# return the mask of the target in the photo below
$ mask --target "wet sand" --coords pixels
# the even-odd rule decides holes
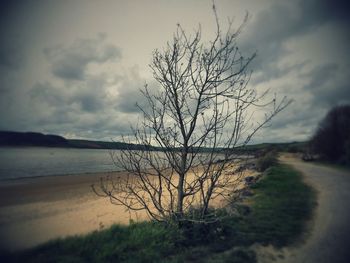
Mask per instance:
[[[7,250],[17,250],[31,247],[54,238],[83,234],[96,230],[105,228],[115,223],[127,224],[132,217],[135,220],[144,220],[148,217],[144,214],[131,214],[122,207],[111,204],[108,199],[96,196],[91,189],[91,184],[99,182],[99,178],[108,175],[105,173],[95,174],[26,178],[0,182],[0,248]],[[123,172],[116,172],[115,175],[123,176]]]

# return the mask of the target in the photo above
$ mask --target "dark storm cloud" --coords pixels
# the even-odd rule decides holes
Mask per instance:
[[[0,1],[0,67],[6,68],[11,70],[15,70],[23,67],[25,62],[27,62],[27,50],[32,48],[32,44],[37,40],[37,33],[43,30],[39,26],[44,24],[38,18],[41,12],[45,13],[47,4],[41,5],[46,2],[40,0],[36,1],[31,1],[25,0],[23,1],[17,0],[11,1]]]
[[[307,89],[311,91],[312,92],[316,91],[323,87],[324,85],[328,85],[329,83],[330,82],[334,80],[333,77],[337,72],[339,68],[337,64],[333,63],[323,65],[316,68],[311,71],[308,75],[311,79],[310,83],[306,86],[305,85],[305,89]]]
[[[43,51],[49,61],[51,62],[52,72],[56,77],[69,80],[82,80],[84,79],[87,66],[91,63],[103,64],[108,61],[119,59],[122,56],[119,48],[113,45],[108,45],[104,43],[104,36],[101,35],[95,39],[80,39],[75,41],[71,46],[67,47],[60,46],[47,48]]]
[[[126,113],[140,113],[141,109],[146,111],[149,110],[149,103],[147,99],[141,91],[144,91],[145,82],[140,79],[132,81],[126,78],[125,84],[119,90],[116,107],[118,111]],[[149,81],[147,84],[147,88],[150,94],[155,94],[159,89],[159,84],[154,81]]]
[[[304,89],[310,92],[313,96],[314,104],[318,106],[332,106],[337,105],[343,103],[350,103],[350,93],[349,76],[350,68],[345,66],[341,67],[340,68],[337,64],[332,63],[323,65],[317,67],[307,74],[310,80],[308,85],[304,86]]]
[[[73,96],[72,95],[71,101],[80,105],[80,110],[92,113],[96,113],[102,110],[106,107],[110,107],[107,96],[106,90],[107,84],[105,80],[105,75],[99,76],[91,76],[85,80],[85,84],[83,87],[79,87]]]
[[[101,100],[100,100],[95,96],[92,94],[87,94],[80,97],[81,106],[83,111],[94,112],[100,110],[103,105]]]
[[[109,107],[106,91],[106,87],[107,85],[103,75],[97,76],[88,76],[83,83],[78,86],[70,83],[69,82],[62,86],[55,86],[48,82],[36,84],[29,92],[31,100],[38,104],[45,104],[44,108],[61,108],[67,110],[72,110],[79,111],[80,113],[84,112],[95,113],[104,109],[104,107]]]
[[[277,62],[283,57],[287,56],[289,51],[285,47],[286,42],[309,33],[321,26],[330,22],[342,25],[350,32],[350,16],[347,15],[349,11],[349,4],[345,1],[340,0],[336,1],[324,0],[308,0],[306,1],[278,1],[268,9],[262,11],[256,15],[251,25],[248,24],[246,32],[242,37],[244,38],[239,42],[244,53],[248,55],[253,52],[257,51],[258,56],[253,62],[253,67],[256,72],[262,71],[264,74],[258,74],[257,79],[252,80],[256,83],[269,80],[271,78],[282,76],[294,68],[281,68],[277,66]]]
[[[136,103],[143,107],[147,105],[144,97],[140,92],[146,81],[141,76],[148,75],[143,69],[131,68],[138,62],[142,68],[147,62],[145,57],[151,55],[151,48],[157,48],[159,41],[171,28],[157,28],[147,27],[146,32],[142,32],[142,26],[129,19],[130,14],[116,16],[101,12],[103,5],[93,2],[81,1],[63,4],[59,1],[25,1],[0,1],[0,129],[32,130],[63,134],[70,133],[83,137],[101,139],[129,132],[129,123],[136,123],[139,112]],[[266,129],[261,138],[266,141],[303,139],[315,126],[327,109],[336,104],[350,101],[349,82],[349,52],[343,50],[345,43],[336,47],[336,40],[329,35],[315,34],[322,27],[329,26],[335,35],[343,34],[342,39],[347,44],[350,38],[349,29],[350,18],[347,1],[313,0],[303,0],[290,1],[270,0],[257,14],[252,10],[252,18],[238,39],[243,55],[248,55],[257,50],[259,54],[252,64],[253,74],[251,84],[265,89],[272,85],[272,89],[281,95],[287,95],[295,100],[293,104],[273,120],[270,127]],[[329,44],[329,56],[322,61],[318,59],[318,53],[307,55],[325,43]],[[138,36],[150,36],[148,45],[143,46]],[[122,56],[120,46],[109,45],[110,40],[124,48],[123,54],[125,59],[119,63]],[[192,9],[196,16],[208,19],[199,10]],[[147,79],[149,88],[157,90],[157,85]],[[178,2],[176,6],[189,7],[192,3]],[[116,21],[117,27],[111,26],[107,20]],[[179,21],[186,20],[186,15],[179,14]],[[326,60],[334,54],[338,54],[334,60]],[[96,34],[106,31],[109,37]],[[307,41],[300,44],[300,39],[310,37]],[[124,24],[130,26],[120,31]],[[293,49],[296,44],[299,50]],[[79,38],[72,42],[75,37]],[[164,19],[165,15],[159,17]]]
[[[251,65],[254,71],[251,83],[253,85],[269,84],[274,81],[282,84],[277,93],[285,94],[290,98],[296,100],[288,108],[273,120],[263,137],[273,140],[277,133],[272,131],[279,131],[286,139],[289,133],[291,138],[300,134],[300,138],[311,132],[328,109],[340,103],[350,103],[349,82],[350,70],[348,64],[350,57],[347,49],[338,47],[339,42],[350,40],[350,27],[349,4],[345,1],[315,0],[305,1],[276,1],[268,8],[256,14],[246,27],[238,43],[245,55],[257,50],[258,55]],[[326,57],[320,65],[318,57],[307,56],[319,47],[335,55]],[[299,50],[292,49],[288,44],[313,35],[313,42],[307,46],[298,46]],[[321,38],[317,39],[313,33],[324,27],[330,28],[333,35],[316,36]]]
[[[0,35],[1,39],[0,44],[0,69],[14,70],[19,68],[23,65],[25,56],[24,52],[25,46],[20,35],[13,30],[12,20],[15,16],[18,2],[14,1],[0,1]]]
[[[137,84],[137,86],[131,87],[123,86],[120,88],[119,95],[117,101],[116,109],[117,109],[122,112],[127,113],[134,113],[139,112],[139,108],[137,107],[143,99],[139,89],[140,88]]]
[[[18,69],[23,66],[25,60],[25,56],[23,50],[21,46],[17,44],[17,45],[13,43],[8,42],[10,41],[2,40],[3,42],[0,47],[0,68],[2,67],[9,70],[14,70]]]
[[[349,22],[350,20],[349,14],[350,8],[349,1],[345,0],[313,0],[309,1],[301,1],[301,4],[309,14],[310,20],[318,21],[322,22],[332,20],[341,21],[345,21]]]
[[[6,96],[7,100],[0,107],[5,109],[1,114],[0,129],[23,130],[21,131],[31,130],[40,131],[63,134],[67,133],[86,138],[105,138],[109,139],[117,135],[124,134],[130,131],[130,127],[131,123],[136,123],[137,119],[137,112],[132,110],[127,110],[127,104],[119,103],[120,99],[118,96],[112,96],[108,93],[116,86],[132,90],[129,97],[125,94],[124,99],[128,101],[130,105],[134,99],[136,103],[138,99],[136,90],[143,82],[140,77],[137,70],[133,69],[125,76],[118,76],[112,83],[108,82],[105,74],[87,76],[84,80],[78,83],[74,81],[68,81],[58,84],[54,84],[48,81],[37,83],[27,91],[19,89],[14,89]],[[16,101],[16,104],[11,103],[10,100]]]
[[[148,104],[147,100],[140,90],[144,90],[144,86],[146,85],[146,80],[141,78],[137,67],[130,69],[127,74],[121,76],[117,76],[115,80],[119,87],[118,90],[118,95],[116,101],[115,109],[121,112],[126,113],[140,113],[140,108],[147,110]],[[156,92],[159,88],[159,84],[152,80],[147,82],[147,86],[148,90],[152,93]]]
[[[35,85],[33,87],[29,92],[29,95],[30,99],[39,102],[45,102],[49,105],[53,106],[57,106],[62,105],[66,103],[65,98],[65,96],[62,90],[56,88],[51,84],[48,82],[44,82],[46,83],[38,83]]]

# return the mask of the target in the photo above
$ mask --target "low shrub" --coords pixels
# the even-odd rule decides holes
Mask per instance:
[[[204,223],[197,220],[196,221],[196,217],[192,217],[192,220],[180,222],[180,228],[182,232],[186,246],[211,245],[216,251],[216,247],[225,248],[224,243],[227,243],[226,240],[233,235],[231,225],[232,216],[224,209],[209,209],[208,213],[208,217],[203,220],[207,221]],[[199,212],[202,210],[197,210],[196,208],[192,208],[189,212],[193,216],[197,211]]]
[[[258,171],[262,172],[271,167],[272,166],[277,164],[277,154],[275,151],[272,151],[268,152],[262,156],[258,158],[256,167]]]
[[[225,262],[230,263],[228,262],[243,263],[255,263],[257,260],[255,252],[251,250],[244,248],[239,248],[241,249],[237,249],[232,252],[231,252],[230,256]]]

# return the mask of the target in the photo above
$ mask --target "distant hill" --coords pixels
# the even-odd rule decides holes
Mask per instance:
[[[67,139],[61,136],[55,135],[46,135],[41,133],[31,132],[22,132],[4,131],[0,131],[0,146],[28,146],[51,147],[76,148],[102,149],[124,149],[129,148],[137,150],[138,149],[145,149],[145,146],[142,145],[130,144],[119,142],[111,142],[97,141],[83,140]],[[153,150],[156,148],[151,148],[147,147],[151,150]]]
[[[89,140],[67,139],[61,136],[55,135],[46,135],[41,133],[29,132],[0,131],[0,146],[28,146],[51,147],[74,148],[99,149],[114,149],[153,150],[158,150],[158,147],[150,147],[143,145],[131,144],[120,142],[93,141]],[[292,142],[290,143],[265,143],[234,148],[236,152],[242,154],[246,153],[250,154],[268,150],[272,150],[292,152],[301,152],[306,146],[307,142]],[[209,148],[201,148],[200,152],[208,152],[212,150]],[[224,148],[218,148],[217,151],[224,151]],[[179,148],[174,148],[175,151],[182,150]]]
[[[56,135],[45,135],[41,133],[29,132],[20,132],[4,131],[0,131],[0,145],[3,146],[49,146],[56,147],[60,146],[63,147],[68,145],[68,140],[63,137]]]
[[[150,147],[142,145],[124,143],[122,142],[112,142],[98,141],[82,140],[72,139],[68,139],[68,147],[75,148],[80,148],[101,149],[124,149],[143,150],[148,147],[148,150],[156,150],[156,148],[154,147]]]

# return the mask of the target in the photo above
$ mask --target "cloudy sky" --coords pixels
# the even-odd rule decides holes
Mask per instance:
[[[130,125],[135,124],[140,114],[134,104],[143,99],[138,90],[145,84],[155,85],[149,66],[154,48],[162,48],[171,38],[178,22],[188,31],[193,32],[200,22],[203,32],[203,40],[210,39],[215,29],[210,0],[185,0],[181,1],[159,0],[120,1],[56,0],[35,1],[2,1],[0,8],[0,130],[33,131],[58,134],[71,138],[83,138],[101,140],[117,139],[128,133]],[[269,142],[303,140],[308,139],[317,126],[319,121],[329,109],[338,104],[350,103],[350,58],[349,54],[350,26],[349,8],[344,0],[215,0],[220,20],[224,25],[227,17],[234,17],[234,24],[239,26],[246,12],[249,11],[250,18],[238,40],[239,48],[248,55],[256,51],[258,55],[251,65],[253,75],[249,85],[260,90],[267,89],[281,97],[285,95],[294,100],[293,104],[273,120],[270,126],[258,134],[255,142],[265,141]]]

